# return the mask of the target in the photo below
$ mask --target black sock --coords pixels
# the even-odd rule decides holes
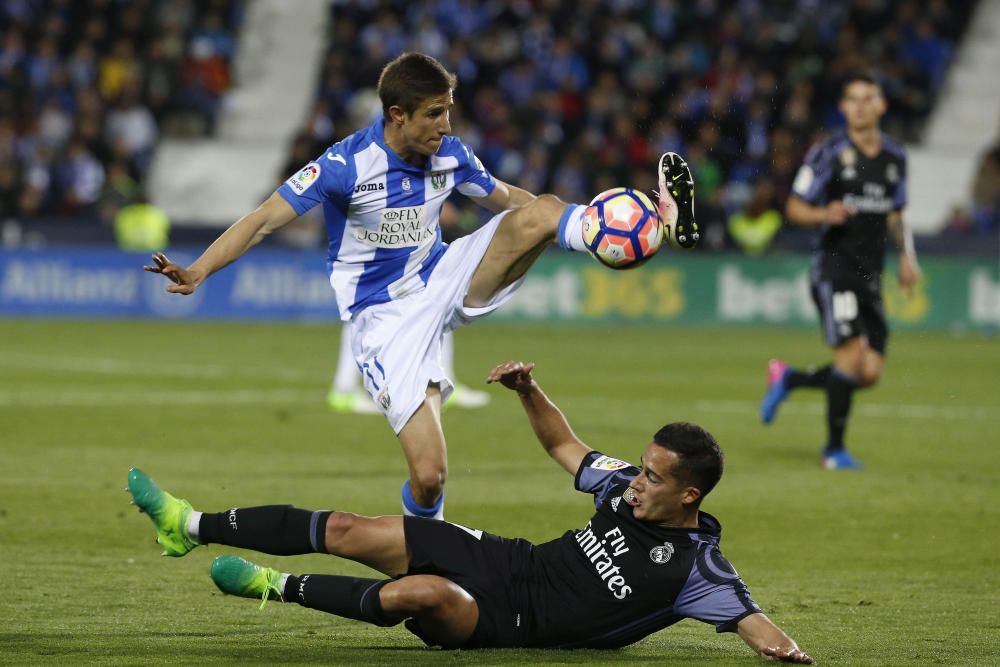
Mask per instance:
[[[826,388],[828,385],[828,379],[833,366],[829,364],[818,369],[813,369],[806,371],[790,370],[786,378],[786,383],[789,389],[793,389],[801,387],[820,388]]]
[[[271,505],[245,508],[235,508],[219,513],[203,513],[199,523],[199,541],[205,544],[215,543],[249,549],[275,555],[294,555],[318,552],[325,553],[325,527],[330,511],[313,511],[296,508],[290,505]]]
[[[296,602],[302,606],[384,627],[396,625],[402,620],[389,620],[382,608],[379,593],[382,587],[391,581],[331,575],[313,574],[297,576],[288,576],[283,591],[283,599],[287,602]]]
[[[828,437],[827,448],[831,450],[844,450],[844,435],[847,420],[851,406],[853,392],[856,387],[856,381],[833,368],[829,373],[827,388],[827,405]]]

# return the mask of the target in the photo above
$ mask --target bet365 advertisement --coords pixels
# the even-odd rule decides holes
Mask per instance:
[[[141,270],[148,257],[114,250],[61,249],[0,251],[0,316],[62,317],[337,320],[336,306],[323,254],[259,248],[210,278],[192,297],[165,293],[166,279]],[[640,269],[612,271],[583,256],[553,249],[538,261],[513,299],[487,321],[583,324],[624,322],[648,324],[739,324],[810,325],[817,319],[808,286],[808,257],[797,256],[751,259],[728,255],[691,254],[665,251]],[[890,261],[883,283],[885,308],[893,327],[919,329],[990,330],[1000,326],[1000,280],[997,263],[965,258],[929,258],[922,260],[923,279],[908,298],[897,285],[894,262]],[[195,253],[173,252],[170,257],[180,263],[193,261]]]

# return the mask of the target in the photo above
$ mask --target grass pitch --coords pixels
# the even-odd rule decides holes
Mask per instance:
[[[689,619],[622,651],[431,651],[400,627],[384,630],[293,606],[271,603],[260,613],[252,601],[221,596],[207,577],[210,561],[225,550],[213,545],[178,559],[160,558],[148,520],[134,511],[123,491],[128,466],[140,465],[170,491],[211,512],[237,505],[280,503],[374,514],[397,513],[405,465],[392,432],[380,417],[332,415],[323,403],[336,355],[338,328],[329,325],[2,321],[0,325],[0,553],[6,586],[0,601],[0,664],[65,664],[560,663],[756,664],[741,640]],[[539,381],[589,445],[632,461],[663,422],[695,420],[716,434],[727,455],[727,472],[704,506],[724,522],[722,547],[768,614],[822,664],[996,664],[1000,650],[1000,509],[1000,406],[997,389],[1000,346],[995,338],[896,334],[882,385],[857,395],[847,440],[867,469],[861,473],[824,472],[816,465],[824,433],[822,394],[800,392],[784,405],[775,425],[764,428],[757,417],[766,360],[779,354],[795,364],[824,363],[829,357],[816,331],[658,328],[519,328],[485,324],[457,333],[458,373],[466,383],[479,382],[494,363],[512,358],[536,361]],[[477,411],[448,410],[444,417],[450,452],[447,518],[497,533],[543,541],[584,523],[593,505],[539,449],[513,395],[494,387],[492,405]],[[365,568],[327,556],[249,557],[294,572],[371,573]]]

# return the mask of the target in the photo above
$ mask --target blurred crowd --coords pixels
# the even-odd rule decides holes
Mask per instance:
[[[697,172],[699,217],[706,224],[704,247],[738,246],[754,254],[768,250],[776,234],[788,234],[779,214],[807,146],[840,120],[835,109],[841,76],[857,68],[871,69],[881,78],[890,106],[884,129],[903,141],[918,138],[975,2],[918,0],[333,0],[328,49],[310,117],[288,153],[282,180],[333,142],[368,123],[379,108],[374,87],[383,64],[406,49],[426,52],[440,59],[459,78],[453,127],[498,177],[535,192],[554,192],[566,200],[584,201],[597,192],[621,183],[651,191],[655,185],[652,163],[668,149],[686,155]],[[37,217],[110,218],[125,205],[143,202],[143,185],[158,137],[210,135],[230,80],[230,63],[246,0],[4,0],[0,5],[0,219]],[[982,161],[974,205],[950,224],[956,230],[995,229],[1000,205],[1000,159],[992,148]],[[471,226],[479,213],[464,205],[457,216]]]
[[[234,47],[234,30],[241,20],[242,0],[4,0],[0,5],[0,220],[41,216],[110,221],[125,205],[144,204],[143,186],[159,134],[165,131],[193,136],[210,134],[223,92],[229,87],[229,69]]]
[[[664,150],[681,152],[695,168],[700,219],[709,223],[704,246],[716,248],[735,243],[725,227],[746,229],[763,216],[763,226],[771,229],[806,149],[823,132],[840,121],[836,109],[840,78],[853,69],[871,69],[881,78],[890,106],[884,128],[902,141],[917,137],[942,85],[945,72],[974,3],[937,0],[547,0],[370,0],[333,2],[328,51],[312,114],[290,152],[287,173],[291,173],[329,144],[368,123],[377,105],[373,89],[383,64],[406,49],[432,54],[458,75],[453,131],[471,145],[496,176],[534,192],[553,192],[570,201],[587,201],[592,194],[621,183],[652,190],[654,161]],[[763,251],[757,233],[752,252]]]

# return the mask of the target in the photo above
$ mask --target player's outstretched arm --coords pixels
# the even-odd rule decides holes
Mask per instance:
[[[815,660],[799,649],[798,645],[763,613],[754,613],[742,619],[737,626],[737,631],[740,637],[757,653],[764,659],[803,664],[815,664]]]
[[[834,225],[844,224],[853,211],[839,200],[833,201],[824,206],[814,206],[799,197],[792,195],[786,203],[785,216],[790,222],[803,226]]]
[[[278,193],[274,193],[256,209],[243,217],[231,226],[189,267],[183,268],[172,262],[162,252],[152,255],[154,266],[144,266],[145,271],[165,275],[175,283],[166,289],[172,293],[191,294],[209,276],[237,259],[268,235],[297,217],[295,210]]]
[[[571,474],[576,474],[583,459],[591,449],[577,438],[563,414],[545,394],[531,375],[535,364],[516,361],[508,361],[493,368],[487,378],[487,383],[499,382],[504,386],[517,392],[537,438],[547,453],[558,463]]]
[[[535,199],[535,195],[527,191],[497,179],[495,188],[488,196],[474,199],[480,205],[494,212],[498,212],[519,207],[524,205]]]
[[[907,296],[912,296],[913,287],[920,280],[921,272],[917,261],[912,231],[905,223],[901,211],[897,210],[890,213],[887,217],[887,226],[890,234],[900,252],[899,259],[899,284]]]

